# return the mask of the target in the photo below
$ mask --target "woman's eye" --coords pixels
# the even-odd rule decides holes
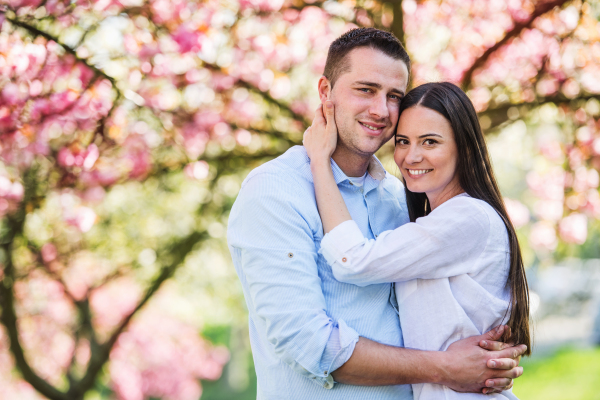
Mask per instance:
[[[404,139],[397,139],[396,142],[396,144],[401,145],[409,145],[408,140]]]
[[[423,144],[428,145],[433,145],[437,143],[435,140],[431,139],[426,139],[423,143]]]

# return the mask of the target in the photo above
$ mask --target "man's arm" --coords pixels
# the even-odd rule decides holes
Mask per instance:
[[[238,260],[237,268],[244,286],[249,309],[257,317],[255,321],[269,343],[274,354],[296,372],[327,388],[333,387],[334,383],[331,372],[348,360],[359,337],[357,332],[340,320],[334,320],[328,315],[317,264],[318,256],[314,238],[317,229],[321,229],[318,215],[311,205],[315,203],[307,183],[295,181],[294,174],[282,167],[256,173],[245,182],[230,216],[228,235],[228,241],[234,258]]]
[[[512,385],[512,379],[519,377],[522,373],[522,368],[518,366],[518,360],[526,349],[524,345],[506,348],[500,342],[495,342],[502,334],[502,330],[493,330],[483,335],[469,338],[456,342],[444,352],[424,351],[386,346],[361,337],[348,361],[333,373],[334,379],[339,382],[357,385],[383,385],[425,383],[436,383],[445,385],[457,391],[466,392],[481,392],[483,388],[485,393],[504,390]],[[493,349],[500,349],[494,352],[483,349],[481,345]]]

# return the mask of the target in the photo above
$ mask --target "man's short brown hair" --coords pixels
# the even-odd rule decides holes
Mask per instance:
[[[410,74],[410,59],[406,51],[399,40],[392,33],[373,28],[357,28],[349,31],[338,38],[330,45],[323,75],[330,81],[332,87],[337,79],[344,73],[349,71],[350,67],[350,63],[347,57],[348,53],[355,48],[366,47],[379,50],[394,59],[404,61]]]

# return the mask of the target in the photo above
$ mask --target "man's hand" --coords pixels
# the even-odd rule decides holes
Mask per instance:
[[[525,345],[515,345],[498,342],[508,327],[501,326],[483,335],[467,338],[456,342],[449,346],[446,352],[446,375],[441,383],[459,392],[478,392],[487,394],[506,390],[512,387],[512,379],[522,376],[523,368],[518,366],[521,355],[527,350]]]

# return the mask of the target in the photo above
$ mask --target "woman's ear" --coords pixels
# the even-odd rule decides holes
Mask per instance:
[[[318,82],[318,91],[320,99],[322,104],[325,104],[326,101],[330,99],[331,90],[331,86],[330,82],[325,76],[321,76]]]

